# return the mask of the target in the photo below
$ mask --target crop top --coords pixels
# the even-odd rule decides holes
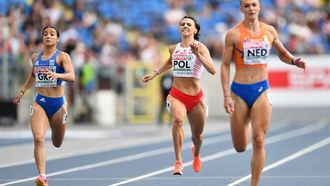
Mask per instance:
[[[239,41],[237,45],[235,45],[234,54],[234,60],[236,68],[259,67],[267,65],[267,57],[269,56],[271,48],[272,43],[270,43],[270,37],[263,23],[259,23],[261,24],[261,34],[258,36],[252,36],[248,31],[243,25],[243,23],[239,24],[240,37]]]
[[[199,79],[200,79],[202,73],[204,69],[204,67],[201,62],[197,57],[191,50],[191,46],[186,48],[181,47],[181,43],[178,43],[175,49],[172,54],[173,78],[174,77],[193,77]]]
[[[40,53],[37,58],[33,65],[35,77],[36,78],[35,82],[35,86],[38,87],[55,87],[64,83],[64,81],[60,79],[50,80],[47,76],[46,72],[49,71],[55,72],[58,73],[64,73],[64,69],[60,66],[57,64],[56,59],[57,55],[61,52],[58,50],[56,50],[56,51],[50,58],[46,60],[42,60],[41,57],[43,53],[43,51],[41,52]]]

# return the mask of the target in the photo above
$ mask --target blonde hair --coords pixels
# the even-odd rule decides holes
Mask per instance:
[[[238,0],[240,1],[240,6],[242,2],[242,0]],[[260,0],[257,1],[260,3]]]

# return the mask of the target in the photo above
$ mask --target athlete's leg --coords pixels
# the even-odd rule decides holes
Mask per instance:
[[[181,151],[184,138],[184,134],[183,125],[184,119],[186,112],[186,110],[185,105],[175,98],[170,95],[167,98],[167,102],[172,105],[170,105],[170,112],[172,116],[172,122],[173,120],[172,129],[172,134],[174,147],[175,153],[175,157],[177,161],[182,161],[182,158]]]
[[[252,186],[257,186],[259,181],[260,176],[265,163],[265,150],[264,145],[266,134],[268,130],[270,122],[271,116],[271,111],[272,107],[270,102],[266,94],[266,92],[262,93],[264,94],[261,94],[254,104],[251,110],[251,120],[253,139],[253,153],[251,163],[251,172],[252,176],[251,183]]]
[[[46,165],[46,161],[45,140],[45,136],[48,126],[48,118],[45,111],[43,109],[40,105],[34,102],[32,106],[31,117],[31,128],[34,139],[34,155],[36,163],[37,168],[39,172],[39,174],[45,174]]]
[[[233,145],[236,151],[239,152],[244,152],[249,142],[250,134],[250,127],[249,123],[250,115],[250,110],[246,103],[239,97],[233,93],[232,92],[232,97],[234,101],[234,111],[232,115],[230,117],[230,122],[232,138]]]
[[[191,130],[192,136],[192,140],[195,147],[194,154],[195,157],[199,156],[200,150],[202,144],[203,138],[203,132],[205,124],[205,107],[203,103],[201,103],[197,105],[192,109],[191,109],[187,115],[189,122]]]
[[[52,117],[50,121],[50,127],[52,131],[52,142],[55,147],[60,147],[63,141],[65,133],[67,118],[67,113],[66,104],[64,104]]]

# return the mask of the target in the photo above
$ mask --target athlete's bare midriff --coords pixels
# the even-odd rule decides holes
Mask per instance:
[[[187,94],[188,95],[197,95],[201,89],[199,79],[198,79],[191,77],[175,77],[173,81],[173,87],[174,87],[179,90],[183,93]]]
[[[236,72],[234,77],[234,81],[238,83],[245,84],[250,84],[262,81],[263,80],[267,79],[267,67],[265,66],[266,67],[262,67],[254,68],[256,67],[246,68],[236,69]]]
[[[51,97],[55,98],[64,96],[64,86],[62,85],[60,85],[56,87],[39,87],[37,88],[37,92],[41,94],[42,95],[49,97]]]

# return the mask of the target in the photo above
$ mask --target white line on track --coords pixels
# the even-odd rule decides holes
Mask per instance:
[[[151,144],[149,145],[165,142],[172,139],[168,137],[170,136],[165,136],[161,137],[157,137],[150,140],[150,138],[146,139],[143,139],[135,140],[124,145],[122,145],[115,147],[113,145],[90,148],[82,150],[76,151],[47,156],[47,161],[55,160],[65,158],[73,157],[77,156],[84,155],[99,153],[106,152],[111,150],[115,150],[126,149],[134,146],[141,145],[146,145]],[[0,163],[0,168],[4,168],[9,167],[22,165],[32,163],[36,161],[32,158],[24,160],[5,163]],[[229,129],[229,126],[220,126],[216,129],[208,132],[209,135],[212,135],[222,133],[228,133]],[[289,120],[285,119],[280,123],[285,123]],[[1,133],[0,131],[0,135],[1,137]]]
[[[266,141],[266,145],[292,138],[306,134],[316,131],[326,126],[327,124],[323,121],[325,120],[321,120],[321,121],[312,125],[306,126],[308,127],[303,127],[299,129],[295,129],[285,133],[276,135],[268,138]],[[110,186],[117,186],[129,183],[147,178],[153,176],[167,172],[172,171],[173,167],[168,167],[163,169],[146,174],[127,180],[116,183],[109,185]],[[207,156],[201,158],[202,162],[206,162],[208,161],[217,159],[226,156],[231,155],[236,153],[236,151],[232,148],[224,151],[223,151]],[[183,164],[183,167],[190,166],[192,163],[192,161]],[[251,150],[251,145],[249,145],[246,150]]]
[[[328,137],[318,142],[299,151],[276,162],[265,167],[262,172],[265,172],[269,170],[279,166],[290,161],[300,157],[308,153],[312,152],[329,144],[330,144],[330,137]],[[251,178],[251,174],[248,175],[237,180],[236,181],[229,184],[226,186],[234,186],[243,182]]]
[[[130,161],[158,155],[174,151],[172,146],[170,147],[162,148],[154,150],[133,155],[131,155],[115,159],[95,163],[77,167],[64,170],[47,174],[47,177],[49,177],[79,171],[86,170],[99,167]],[[325,126],[325,123],[319,123],[317,124],[313,124],[313,126],[308,125],[308,126],[297,129],[278,135],[272,137],[267,139],[273,143],[306,134],[310,132],[316,131]],[[235,153],[234,149],[230,149],[223,151],[201,158],[202,161],[208,161],[230,155]],[[217,142],[230,139],[227,133],[223,135],[218,137],[208,138],[204,145],[208,145],[213,144]],[[163,169],[162,169],[152,173],[138,177],[138,180],[171,171],[173,167],[168,167]],[[36,177],[29,177],[29,178],[18,180],[11,182],[0,184],[0,186],[12,185],[15,184],[34,180]],[[184,167],[192,165],[192,161],[183,164]],[[182,149],[186,149],[190,148],[190,144],[185,144]],[[136,181],[136,178],[124,181],[126,183]],[[118,185],[121,185],[125,183],[119,182]],[[248,149],[252,147],[248,147]],[[218,138],[218,140],[215,139]],[[278,127],[281,128],[283,127]]]

